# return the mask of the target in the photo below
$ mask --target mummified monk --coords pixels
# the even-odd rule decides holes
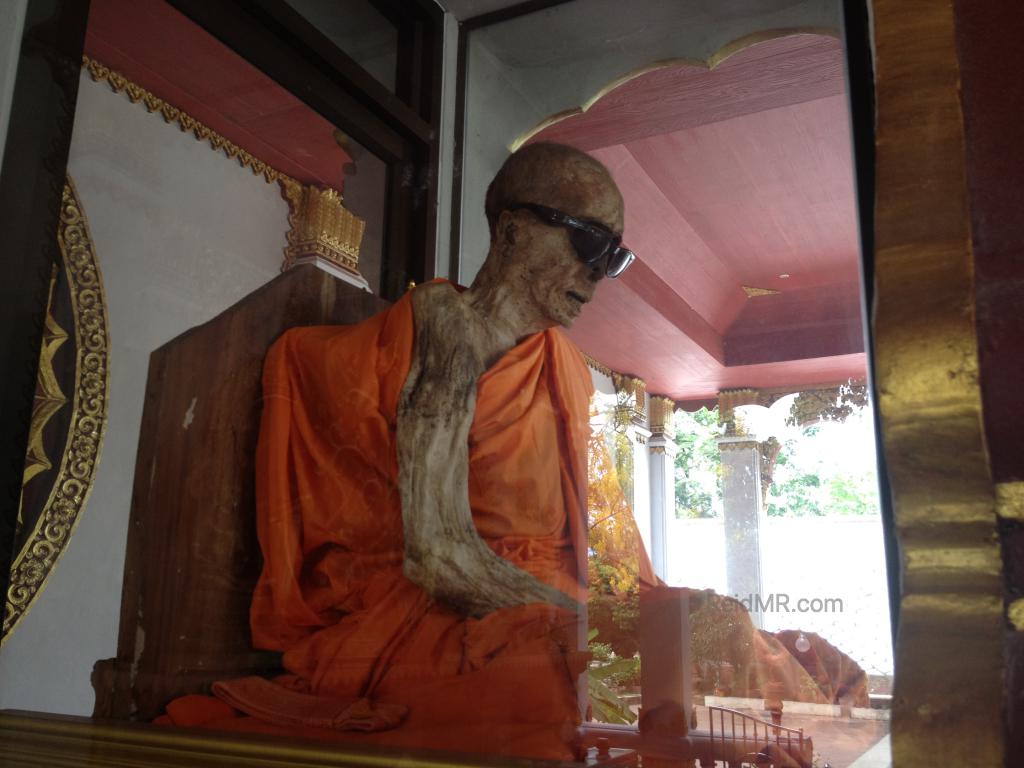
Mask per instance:
[[[485,199],[492,240],[487,260],[469,290],[441,281],[418,287],[387,311],[356,326],[295,329],[285,334],[268,353],[264,374],[264,404],[257,460],[257,515],[264,566],[252,603],[251,624],[255,646],[282,651],[287,675],[272,681],[250,678],[215,684],[215,697],[184,697],[167,707],[172,722],[403,745],[547,758],[568,758],[579,714],[575,682],[585,663],[576,611],[586,594],[586,493],[591,379],[582,356],[557,327],[571,325],[605,276],[616,276],[633,258],[620,244],[624,203],[606,168],[583,152],[557,145],[534,144],[512,155],[495,178]]]

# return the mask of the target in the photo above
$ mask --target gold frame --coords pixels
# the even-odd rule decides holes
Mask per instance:
[[[234,768],[239,765],[260,768],[483,768],[487,766],[580,766],[576,763],[558,763],[517,760],[473,759],[454,754],[424,752],[420,754],[392,747],[355,746],[305,741],[288,741],[262,734],[219,734],[215,732],[145,724],[115,724],[65,716],[0,712],[0,744],[3,750],[3,765],[48,768],[55,766],[116,766],[120,768]]]
[[[1002,639],[1004,623],[1000,557],[993,486],[985,443],[974,315],[975,300],[960,80],[952,3],[935,0],[873,0],[876,96],[876,236],[875,377],[901,562],[900,618],[896,648],[892,728],[893,761],[900,768],[951,765],[1004,765]]]

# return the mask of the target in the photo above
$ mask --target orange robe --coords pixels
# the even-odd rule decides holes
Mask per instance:
[[[409,294],[388,310],[355,326],[299,328],[286,332],[268,353],[264,371],[264,404],[257,458],[257,525],[265,564],[251,603],[251,627],[255,647],[282,651],[288,678],[278,681],[292,690],[343,700],[365,699],[407,711],[399,726],[364,734],[240,717],[204,720],[211,727],[295,733],[351,741],[555,759],[569,758],[579,712],[575,682],[582,657],[577,616],[542,603],[503,609],[478,620],[466,618],[434,600],[402,574],[403,540],[395,440],[397,402],[410,367],[415,327]],[[476,529],[496,553],[580,601],[586,601],[586,478],[591,379],[583,357],[559,330],[550,330],[526,338],[478,379],[476,411],[469,439],[469,497]],[[194,724],[187,696],[167,709],[171,720]],[[280,708],[280,701],[255,703]]]

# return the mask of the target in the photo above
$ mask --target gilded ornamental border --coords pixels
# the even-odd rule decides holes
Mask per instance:
[[[262,176],[268,183],[279,182],[298,186],[299,182],[254,156],[208,126],[107,66],[84,54],[83,65],[95,82],[106,82],[115,93],[123,93],[134,103],[142,103],[149,112],[158,112],[166,122],[177,124],[182,131],[189,132],[198,140],[207,142],[212,149],[223,152],[226,157],[236,160],[241,165],[251,170],[253,174]]]
[[[73,181],[68,176],[63,191],[58,239],[71,300],[76,350],[71,422],[53,487],[31,534],[13,563],[3,622],[3,639],[7,638],[41,591],[72,534],[86,504],[95,478],[107,420],[109,379],[109,330],[102,279],[87,222]]]
[[[996,490],[991,479],[983,423],[975,313],[974,263],[967,192],[965,141],[953,4],[931,0],[876,0],[872,3],[876,117],[874,372],[901,562],[899,627],[896,645],[892,717],[892,761],[902,768],[1004,764],[1003,588],[996,511]]]

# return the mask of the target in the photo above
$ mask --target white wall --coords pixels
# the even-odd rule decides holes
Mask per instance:
[[[510,71],[488,51],[485,38],[474,32],[469,38],[467,54],[468,68],[463,162],[460,260],[458,282],[469,286],[487,255],[490,240],[484,205],[487,186],[508,155],[507,145],[516,135],[511,132],[522,114],[532,114],[535,110],[509,77]]]
[[[149,352],[183,332],[211,318],[278,274],[285,240],[287,207],[277,188],[202,143],[83,73],[68,166],[87,216],[105,286],[111,339],[109,418],[93,492],[72,537],[45,588],[0,651],[0,707],[89,715],[95,702],[89,679],[94,661],[115,656],[126,533]]]
[[[799,629],[818,633],[852,657],[868,672],[891,675],[893,668],[888,607],[888,588],[880,517],[824,518],[766,518],[761,527],[763,601],[770,596],[789,595],[790,611],[767,611],[763,614],[766,630]],[[668,519],[668,584],[709,590],[728,595],[725,567],[725,538],[722,518],[680,520],[673,516]],[[835,603],[830,610],[797,612],[798,599],[837,598],[842,601],[841,611]]]
[[[736,0],[714,3],[673,0],[579,0],[473,32],[469,39],[460,282],[470,283],[486,255],[488,236],[483,210],[483,192],[518,137],[552,115],[581,106],[615,80],[652,62],[673,58],[706,59],[728,43],[755,32],[799,28],[840,28],[839,0]]]
[[[6,136],[9,120],[18,60],[27,4],[27,0],[0,0],[0,151],[5,146]],[[2,162],[2,152],[0,152],[0,162]]]
[[[442,90],[439,151],[436,254],[435,269],[436,276],[449,278],[457,281],[458,275],[450,275],[452,192],[454,164],[455,107],[457,84],[458,22],[454,15],[446,12],[444,16],[444,53],[442,75]]]

